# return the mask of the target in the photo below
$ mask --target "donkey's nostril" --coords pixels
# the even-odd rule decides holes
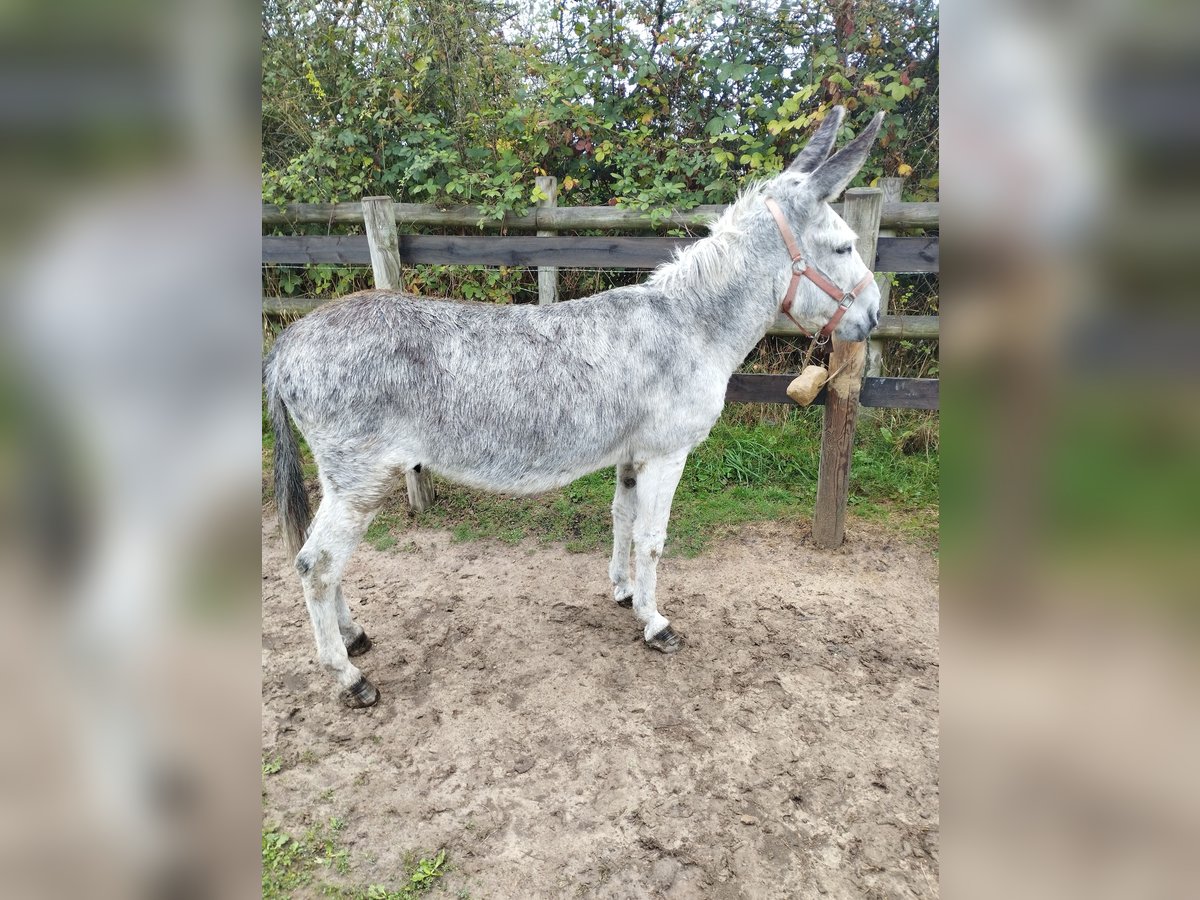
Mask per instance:
[[[869,329],[872,330],[878,325],[879,319],[879,314],[877,311],[871,313],[870,318],[870,324]]]

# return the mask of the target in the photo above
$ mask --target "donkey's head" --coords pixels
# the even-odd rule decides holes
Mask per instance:
[[[866,160],[882,120],[882,114],[875,116],[866,128],[841,150],[830,156],[845,110],[838,105],[831,110],[804,149],[784,172],[765,185],[764,193],[789,256],[795,257],[790,270],[781,276],[781,297],[792,296],[784,305],[785,311],[803,328],[813,333],[835,334],[840,340],[863,341],[878,322],[880,297],[868,265],[855,249],[856,234],[828,204],[844,191]]]

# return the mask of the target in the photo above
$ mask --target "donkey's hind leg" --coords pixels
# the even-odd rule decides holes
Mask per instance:
[[[334,673],[341,689],[340,697],[346,705],[355,708],[370,706],[378,700],[378,691],[350,661],[342,632],[338,604],[341,578],[348,561],[375,513],[358,508],[327,489],[312,524],[309,536],[296,559],[296,568],[300,575],[306,602],[313,626],[319,662]]]
[[[644,639],[652,648],[668,653],[674,652],[682,646],[682,638],[671,629],[669,621],[658,612],[656,601],[656,569],[664,547],[672,499],[682,473],[688,450],[684,450],[675,454],[650,460],[645,465],[638,477],[636,501],[636,516],[633,533],[636,569],[636,577],[633,606],[636,615],[645,624]]]
[[[636,509],[637,471],[632,464],[621,464],[616,468],[616,485],[612,507],[613,525],[613,550],[609,570],[610,579],[613,584],[613,598],[618,605],[627,608],[632,606],[634,592],[630,575],[630,556]]]
[[[364,654],[372,648],[372,642],[361,625],[355,622],[344,598],[342,588],[339,583],[336,592],[336,612],[339,631],[347,650],[348,656],[355,657]]]

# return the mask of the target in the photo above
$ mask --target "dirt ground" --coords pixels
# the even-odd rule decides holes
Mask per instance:
[[[380,703],[365,712],[342,709],[318,664],[297,578],[285,558],[272,515],[263,517],[263,757],[283,761],[282,771],[264,778],[264,819],[295,833],[337,815],[353,866],[347,882],[396,884],[408,853],[445,848],[454,866],[443,887],[477,898],[577,897],[631,898],[936,897],[939,867],[938,585],[936,556],[876,526],[852,521],[843,549],[816,551],[806,528],[755,525],[693,559],[666,558],[659,567],[659,607],[689,642],[679,654],[666,657],[644,647],[634,614],[611,603],[606,556],[530,544],[454,543],[446,532],[411,530],[388,552],[360,546],[344,582],[347,601],[375,646],[356,662],[381,690]]]

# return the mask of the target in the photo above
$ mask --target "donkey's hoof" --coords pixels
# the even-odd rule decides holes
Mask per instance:
[[[373,644],[364,630],[346,647],[349,656],[354,657],[362,655],[371,649]]]
[[[632,608],[633,604],[633,596],[631,595],[618,599],[615,601],[618,606],[628,609]]]
[[[683,647],[684,639],[668,625],[650,638],[646,642],[650,647],[664,653],[674,653]]]
[[[377,688],[363,675],[353,686],[341,692],[341,699],[346,706],[352,709],[364,708],[374,705],[377,701],[379,696]]]

